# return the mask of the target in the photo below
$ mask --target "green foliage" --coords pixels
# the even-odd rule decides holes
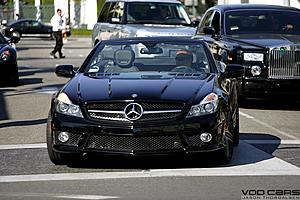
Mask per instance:
[[[99,14],[104,4],[105,0],[97,0],[97,13]]]
[[[73,36],[91,36],[92,34],[92,30],[82,29],[72,29],[71,32]]]
[[[51,4],[53,5],[54,4],[54,0],[40,0],[42,5],[46,5]],[[20,2],[22,2],[28,5],[34,5],[35,4],[35,0],[20,0]],[[12,1],[14,0],[9,0]]]

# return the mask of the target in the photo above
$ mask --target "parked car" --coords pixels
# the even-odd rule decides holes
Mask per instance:
[[[54,164],[64,164],[72,156],[76,157],[83,154],[96,152],[103,155],[115,154],[120,155],[141,155],[182,154],[217,151],[219,162],[230,162],[233,151],[233,146],[238,144],[239,138],[239,110],[237,100],[237,82],[235,78],[243,73],[243,67],[238,65],[228,65],[225,72],[223,66],[216,62],[206,45],[203,41],[177,37],[145,37],[141,38],[127,38],[101,41],[92,51],[78,71],[74,72],[72,65],[61,65],[56,67],[56,75],[73,78],[60,91],[53,96],[47,126],[47,146],[50,159]]]
[[[93,45],[97,44],[100,41],[114,38],[137,37],[160,36],[179,36],[192,37],[196,31],[197,22],[192,22],[189,17],[180,1],[176,0],[156,0],[152,1],[142,0],[106,0],[106,1],[100,13],[98,20],[93,29],[92,40]]]
[[[5,29],[5,35],[9,37],[13,35],[18,37],[27,36],[35,36],[48,37],[52,38],[52,26],[48,25],[45,24],[36,20],[30,19],[20,19],[22,20],[15,21],[7,25]],[[67,36],[71,36],[71,32],[69,28],[67,26]]]
[[[207,10],[199,25],[196,38],[205,40],[214,54],[216,59],[229,64],[235,63],[243,65],[245,69],[244,77],[240,79],[240,85],[239,89],[241,97],[259,97],[276,95],[276,97],[291,95],[295,95],[299,97],[300,91],[300,10],[295,8],[278,6],[264,5],[241,4],[239,5],[222,5],[213,7]]]
[[[0,67],[1,71],[0,76],[0,84],[15,86],[18,84],[19,78],[18,72],[17,57],[16,49],[12,46],[13,43],[17,43],[18,42],[20,38],[14,36],[9,39],[6,39],[0,32]]]

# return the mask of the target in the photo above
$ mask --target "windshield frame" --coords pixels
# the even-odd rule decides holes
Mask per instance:
[[[1,32],[0,34],[0,44],[7,44],[7,41]]]

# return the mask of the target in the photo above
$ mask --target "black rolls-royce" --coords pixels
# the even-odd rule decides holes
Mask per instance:
[[[63,164],[71,157],[93,152],[104,154],[141,155],[179,154],[217,151],[220,156],[220,161],[229,162],[232,156],[233,146],[239,143],[239,110],[237,100],[237,82],[235,78],[243,73],[242,65],[229,65],[225,72],[223,66],[216,62],[204,41],[172,37],[150,37],[148,38],[128,38],[102,41],[94,48],[78,71],[74,73],[72,65],[61,65],[56,68],[56,75],[73,78],[53,97],[47,127],[47,142],[49,157],[54,164]]]
[[[278,6],[264,5],[240,4],[238,5],[221,5],[213,7],[207,10],[199,25],[195,38],[205,40],[208,44],[216,59],[228,64],[234,63],[243,65],[245,70],[244,76],[240,79],[239,90],[241,97],[259,97],[276,95],[281,96],[289,95],[300,96],[300,10],[295,8]]]

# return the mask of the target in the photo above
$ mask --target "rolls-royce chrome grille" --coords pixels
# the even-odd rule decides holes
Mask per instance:
[[[119,121],[128,122],[137,121],[141,122],[163,120],[167,120],[174,119],[180,116],[183,108],[184,104],[180,103],[176,103],[170,102],[172,103],[162,102],[141,102],[137,103],[133,102],[105,102],[103,103],[97,103],[87,104],[86,109],[87,107],[87,112],[90,117],[95,120],[102,120]]]
[[[271,50],[270,53],[269,77],[271,79],[300,79],[300,50]]]

